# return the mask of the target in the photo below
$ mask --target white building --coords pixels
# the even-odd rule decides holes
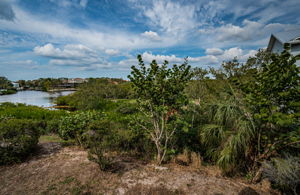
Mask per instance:
[[[284,44],[289,44],[290,46],[290,51],[293,56],[300,54],[300,29],[294,29],[296,30],[291,30],[273,34],[271,35],[267,49],[267,51],[274,53],[281,53],[284,49]],[[300,61],[298,59],[297,64],[300,65]]]
[[[15,82],[12,83],[12,84],[14,88],[20,88],[20,87],[19,83]]]

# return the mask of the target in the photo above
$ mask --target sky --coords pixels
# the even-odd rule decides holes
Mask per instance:
[[[110,77],[126,79],[132,65],[137,65],[136,55],[141,54],[145,62],[148,63],[155,59],[160,63],[166,60],[173,64],[181,64],[186,56],[193,67],[220,67],[223,61],[231,60],[236,56],[240,62],[245,62],[249,56],[253,56],[259,48],[266,48],[271,34],[292,29],[300,28],[300,0],[245,0],[241,1],[231,0],[104,0],[0,0],[0,76],[4,76],[11,80],[27,79],[35,79],[45,77],[57,78],[62,77],[80,77],[84,78],[93,77]]]

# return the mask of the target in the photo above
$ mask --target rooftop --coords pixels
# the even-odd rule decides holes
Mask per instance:
[[[288,43],[295,40],[295,39],[299,39],[300,42],[300,28],[298,29],[297,29],[281,32],[273,34],[272,35],[278,40],[282,43],[285,44],[283,43]]]

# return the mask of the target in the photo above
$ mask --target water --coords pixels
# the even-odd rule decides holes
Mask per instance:
[[[55,105],[53,101],[55,97],[64,96],[72,93],[75,91],[71,91],[51,92],[51,93],[40,91],[19,91],[15,94],[7,95],[1,95],[0,98],[0,103],[6,102],[19,103],[23,103],[29,105],[33,105],[43,107],[50,107]]]

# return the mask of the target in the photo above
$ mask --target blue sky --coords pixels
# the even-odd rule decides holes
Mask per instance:
[[[243,62],[250,56],[254,55],[257,49],[267,47],[270,34],[300,27],[300,0],[262,0],[256,1],[214,0],[210,1],[198,0],[90,0],[0,0],[0,76],[5,76],[12,80],[25,79],[34,79],[42,77],[109,77],[126,78],[130,71],[130,67],[137,64],[136,55],[141,54],[146,62],[156,59],[159,63],[166,59],[171,63],[182,63],[184,57],[189,56],[189,62],[194,67],[218,67],[222,62],[236,57]]]

